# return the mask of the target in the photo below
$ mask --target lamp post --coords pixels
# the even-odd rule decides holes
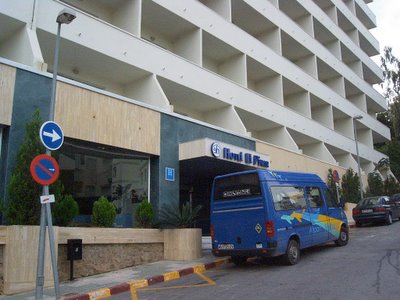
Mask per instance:
[[[56,299],[60,299],[59,281],[58,276],[54,237],[53,232],[50,203],[46,203],[41,205],[40,227],[37,266],[36,286],[35,295],[35,300],[43,299],[44,275],[45,242],[46,226],[48,226],[51,257]],[[55,49],[51,93],[49,116],[49,121],[54,121],[54,114],[56,91],[56,86],[58,69],[59,47],[60,41],[61,25],[70,23],[77,17],[74,11],[66,8],[59,12],[56,21],[58,24]],[[49,195],[49,186],[44,184],[42,195]],[[46,148],[46,154],[51,156],[51,151]]]
[[[362,200],[363,198],[363,187],[361,175],[360,162],[359,152],[358,145],[357,133],[356,126],[356,120],[360,120],[364,117],[360,115],[357,115],[352,118],[353,120],[354,136],[356,148],[357,160],[358,170],[360,189],[360,195]]]

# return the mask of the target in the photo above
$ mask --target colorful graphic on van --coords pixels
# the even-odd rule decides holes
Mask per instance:
[[[339,238],[340,231],[343,221],[324,215],[316,213],[309,213],[304,211],[302,212],[294,212],[289,215],[281,215],[281,219],[286,221],[290,224],[292,224],[292,221],[296,220],[301,223],[303,220],[310,222],[312,225],[316,225],[329,232],[335,237]]]

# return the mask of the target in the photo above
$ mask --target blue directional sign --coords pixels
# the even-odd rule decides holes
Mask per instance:
[[[40,129],[40,138],[44,146],[48,149],[53,151],[58,149],[62,146],[64,139],[64,135],[62,130],[60,126],[55,122],[51,121],[46,121],[48,122],[43,123]]]

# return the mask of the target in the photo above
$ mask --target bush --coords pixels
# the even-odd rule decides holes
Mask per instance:
[[[195,208],[191,209],[190,205],[187,201],[180,209],[179,205],[176,203],[165,205],[165,203],[160,211],[159,216],[160,226],[164,228],[188,228],[192,227],[197,217],[199,212],[202,207],[201,205],[196,206]]]
[[[97,226],[102,227],[112,227],[116,216],[116,209],[114,205],[110,202],[109,202],[107,198],[103,196],[101,196],[98,200],[94,202],[92,214],[92,223]]]
[[[63,195],[60,199],[56,199],[53,209],[53,220],[54,225],[59,226],[69,226],[71,223],[74,217],[79,214],[79,207],[77,203],[71,195]]]
[[[136,226],[142,228],[151,228],[153,224],[154,216],[154,210],[151,204],[152,203],[149,203],[147,198],[144,198],[138,206],[135,212],[135,216]]]
[[[379,174],[375,172],[373,172],[368,174],[368,189],[369,193],[367,193],[368,195],[373,196],[379,196],[384,194],[383,189],[384,191],[384,187],[383,182]]]
[[[343,175],[342,180],[342,189],[345,202],[358,203],[360,199],[360,183],[358,174],[357,174],[350,168],[351,169],[347,169],[346,173]]]

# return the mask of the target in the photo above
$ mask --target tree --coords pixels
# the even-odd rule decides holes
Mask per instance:
[[[45,152],[45,149],[40,140],[39,133],[40,128],[43,122],[40,116],[39,110],[35,110],[32,115],[32,120],[26,124],[26,129],[25,138],[16,156],[16,166],[12,173],[9,185],[7,191],[8,196],[6,204],[4,206],[4,212],[6,219],[6,223],[13,225],[38,225],[40,221],[40,215],[41,205],[39,200],[42,193],[42,186],[35,182],[32,178],[30,172],[30,164],[34,157]],[[64,197],[63,192],[64,188],[60,180],[50,186],[50,193],[55,195],[56,200]],[[56,153],[54,153],[57,158]]]
[[[6,208],[5,213],[7,223],[12,224],[16,224],[35,225],[39,223],[40,215],[40,203],[39,198],[42,191],[42,186],[34,182],[30,174],[30,164],[33,158],[38,155],[44,153],[45,149],[40,140],[39,131],[42,122],[38,109],[33,114],[32,121],[26,124],[26,130],[25,139],[18,152],[16,158],[16,166],[11,176],[10,182],[7,189],[8,193]]]
[[[385,46],[383,51],[383,55],[381,57],[381,66],[383,73],[384,81],[380,84],[383,89],[385,98],[390,102],[397,98],[399,98],[400,94],[400,60],[393,55],[392,51],[392,47]]]
[[[346,171],[342,178],[342,189],[345,202],[358,203],[360,199],[360,183],[358,174],[356,174],[351,168]]]
[[[337,194],[336,187],[336,183],[334,179],[333,172],[334,171],[330,168],[328,171],[328,177],[327,184],[329,188],[332,192],[333,195],[336,200],[337,204],[339,201],[339,199],[337,199],[338,195]],[[342,191],[339,187],[339,195],[342,194]]]
[[[389,176],[385,181],[384,184],[384,192],[385,194],[390,196],[396,193],[399,193],[400,191],[400,186],[398,182],[397,183],[395,179],[393,176]]]
[[[372,196],[377,196],[385,194],[383,192],[384,188],[382,179],[380,175],[376,172],[372,172],[368,174],[368,178],[369,194]]]

